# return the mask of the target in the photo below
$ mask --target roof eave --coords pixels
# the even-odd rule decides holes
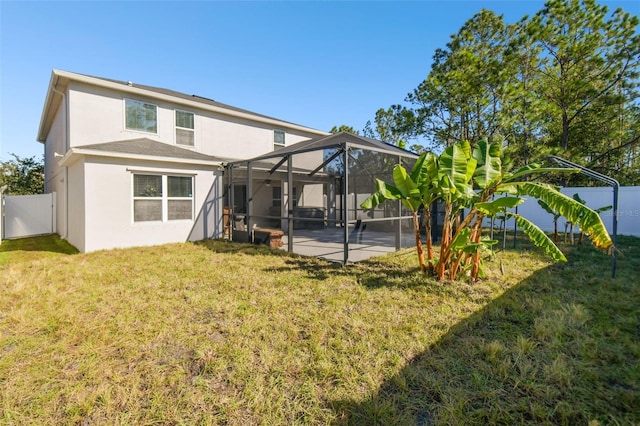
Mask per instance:
[[[134,85],[130,86],[90,76],[59,70],[53,70],[46,101],[40,128],[38,135],[38,141],[45,142],[50,125],[43,125],[45,122],[45,114],[53,96],[55,84],[53,84],[54,78],[62,78],[101,87],[108,88],[128,93],[135,94],[195,108],[207,110],[235,118],[245,119],[280,128],[284,128],[323,136],[331,134],[326,132],[272,118],[260,116],[246,112],[236,111],[213,105],[203,103],[173,96],[138,87]]]
[[[95,150],[79,148],[71,148],[58,162],[59,166],[63,167],[71,164],[76,161],[76,159],[83,155],[90,156],[139,160],[158,162],[165,162],[192,165],[196,165],[216,167],[222,166],[224,162],[221,160],[208,160],[188,159],[172,157],[159,156],[140,154],[134,154]]]
[[[51,75],[49,85],[47,91],[42,113],[36,140],[42,143],[46,142],[46,138],[52,124],[54,111],[52,112],[54,100],[58,97],[63,96],[56,92],[61,92],[56,88],[60,79],[60,71],[53,69]]]

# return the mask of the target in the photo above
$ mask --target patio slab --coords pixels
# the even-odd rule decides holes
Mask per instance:
[[[343,228],[326,228],[317,230],[307,229],[295,229],[293,237],[293,252],[300,255],[318,257],[337,262],[344,262],[344,248],[343,244],[344,234]],[[364,231],[358,234],[351,229],[349,247],[349,262],[358,262],[372,257],[395,252],[395,233],[388,232]],[[402,247],[412,247],[415,243],[413,235],[407,231],[402,233]],[[282,249],[287,251],[289,235],[282,237],[283,245]]]

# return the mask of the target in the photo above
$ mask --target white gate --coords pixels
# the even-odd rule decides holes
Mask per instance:
[[[38,235],[51,234],[56,232],[55,224],[56,222],[55,214],[56,210],[56,197],[55,192],[48,194],[13,196],[2,196],[2,239],[18,238]]]

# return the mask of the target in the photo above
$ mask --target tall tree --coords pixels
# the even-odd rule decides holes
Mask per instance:
[[[507,31],[502,17],[488,10],[483,9],[466,22],[459,32],[453,36],[445,49],[438,49],[435,54],[431,70],[427,78],[405,99],[414,106],[417,132],[431,139],[436,145],[449,146],[459,141],[468,140],[473,144],[477,141],[485,138],[492,140],[499,138],[501,126],[500,107],[507,77],[503,64]]]
[[[548,116],[547,104],[532,90],[538,77],[538,69],[540,62],[539,56],[541,48],[535,44],[534,40],[526,35],[527,16],[519,22],[508,26],[502,71],[505,78],[505,88],[501,102],[501,121],[502,133],[505,138],[507,153],[516,164],[525,165],[541,157],[542,144],[535,143],[545,137],[545,123]]]
[[[582,118],[593,112],[610,106],[616,111],[629,100],[624,98],[637,84],[637,78],[640,65],[640,35],[635,34],[639,19],[617,8],[609,17],[607,6],[599,5],[593,0],[549,0],[541,10],[528,22],[526,33],[541,50],[538,85],[533,89],[553,107],[553,117],[556,124],[556,143],[564,152],[591,142],[572,137],[572,129],[576,129]]]
[[[343,124],[339,126],[333,126],[331,130],[330,129],[330,133],[335,134],[342,132],[350,133],[355,135],[359,135],[359,132],[352,127],[344,124]]]
[[[38,160],[35,156],[31,157],[21,157],[15,154],[10,154],[14,159],[0,163],[0,188],[6,186],[5,193],[9,195],[18,195],[41,194],[44,190],[44,165],[42,159]]]

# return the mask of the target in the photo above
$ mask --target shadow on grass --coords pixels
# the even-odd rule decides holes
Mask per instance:
[[[0,253],[5,252],[21,251],[38,252],[49,252],[68,255],[80,253],[77,249],[66,241],[61,239],[56,233],[52,235],[38,236],[34,237],[5,240],[4,239],[0,245]]]
[[[282,256],[287,256],[290,254],[285,251],[271,249],[265,245],[261,245],[235,242],[223,239],[215,239],[211,240],[203,240],[194,242],[195,245],[202,246],[216,253],[239,253],[247,255],[258,255],[263,256],[267,255]]]
[[[601,254],[588,247],[570,249],[568,264],[558,264],[539,270],[491,302],[486,307],[453,326],[443,338],[410,361],[400,372],[386,380],[375,394],[364,400],[334,400],[327,403],[336,414],[336,425],[510,424],[587,424],[593,420],[606,424],[638,424],[640,420],[640,368],[637,362],[640,351],[640,288],[636,273],[640,270],[640,239],[624,239],[618,244],[627,262],[621,262],[617,279],[610,278]]]

